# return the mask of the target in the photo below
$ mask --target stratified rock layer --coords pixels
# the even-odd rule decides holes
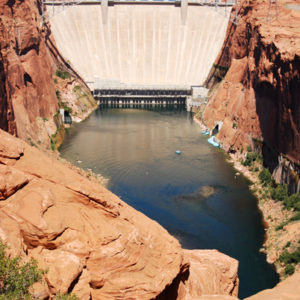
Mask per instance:
[[[13,255],[20,255],[25,258],[34,257],[38,262],[40,267],[49,271],[44,275],[47,285],[43,292],[39,286],[39,293],[50,294],[73,292],[83,299],[129,299],[191,299],[206,295],[218,295],[219,299],[227,295],[236,296],[238,287],[237,269],[238,265],[237,261],[215,250],[206,250],[184,251],[177,240],[158,224],[124,203],[116,196],[101,186],[80,175],[60,162],[4,132],[0,131],[0,239],[8,244]]]
[[[209,102],[204,112],[203,117],[204,122],[212,129],[218,121],[224,123],[218,135],[223,147],[226,151],[240,151],[249,145],[253,145],[253,139],[257,142],[264,141],[265,163],[273,170],[279,163],[277,159],[278,155],[282,154],[294,163],[299,165],[300,161],[300,36],[299,28],[300,24],[300,8],[296,1],[280,0],[277,20],[275,2],[269,11],[269,0],[257,0],[255,1],[240,1],[237,26],[233,24],[229,26],[222,50],[219,55],[207,81],[209,87],[215,84],[217,79],[222,79],[216,92]],[[224,77],[227,68],[229,70]]]

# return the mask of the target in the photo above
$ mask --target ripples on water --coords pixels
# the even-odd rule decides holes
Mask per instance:
[[[278,281],[278,277],[271,266],[266,263],[265,256],[258,251],[262,245],[264,233],[261,215],[258,211],[255,198],[249,192],[246,180],[241,176],[235,178],[232,166],[226,163],[225,156],[221,151],[210,146],[207,142],[207,137],[201,135],[201,128],[193,122],[191,115],[182,109],[170,110],[155,108],[147,110],[135,109],[108,109],[100,108],[87,120],[74,126],[67,132],[65,141],[61,149],[61,156],[76,164],[79,160],[83,162],[78,166],[92,169],[110,179],[108,188],[125,201],[158,222],[180,241],[184,248],[216,249],[239,260],[240,293],[239,297],[243,298],[263,289],[273,287]],[[175,150],[180,150],[182,155],[175,154]]]

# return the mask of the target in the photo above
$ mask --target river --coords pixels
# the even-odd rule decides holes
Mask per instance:
[[[202,135],[200,127],[194,122],[191,115],[182,108],[161,108],[152,106],[147,109],[116,109],[98,108],[87,120],[73,126],[67,131],[65,140],[60,150],[61,156],[78,166],[88,168],[109,178],[108,188],[129,204],[158,222],[180,241],[184,248],[193,249],[216,249],[239,260],[239,274],[240,282],[239,297],[244,298],[264,289],[273,287],[278,281],[278,276],[272,266],[267,263],[265,255],[259,252],[264,238],[264,228],[261,214],[257,207],[256,200],[249,191],[247,180],[242,176],[236,176],[233,167],[226,160],[226,156],[221,150],[214,148],[207,143],[207,137]],[[180,150],[181,154],[176,154],[175,150]]]

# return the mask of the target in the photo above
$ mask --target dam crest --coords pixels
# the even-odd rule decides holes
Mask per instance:
[[[55,14],[55,10],[60,11],[62,6],[52,5],[49,1],[46,5],[49,15],[53,14],[49,21],[58,47],[66,60],[70,61],[93,91],[98,85],[111,82],[115,84],[143,85],[190,86],[203,84],[223,43],[228,23],[230,18],[231,6],[216,7],[208,5],[192,5],[188,3],[177,5],[174,0],[172,5],[152,1],[151,5],[141,2],[124,2],[111,5],[106,0],[106,5],[90,1],[82,5],[73,5],[61,12]]]

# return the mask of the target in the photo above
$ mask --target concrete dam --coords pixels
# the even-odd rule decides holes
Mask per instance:
[[[98,85],[108,84],[119,85],[123,84],[149,86],[153,85],[168,86],[181,86],[202,85],[223,43],[230,15],[231,7],[221,7],[205,5],[188,5],[188,3],[176,5],[174,1],[164,3],[152,1],[134,2],[120,2],[115,1],[114,5],[103,5],[105,0],[97,3],[90,1],[79,5],[65,6],[46,3],[51,27],[58,47],[66,60],[70,61],[75,68],[93,90]]]

